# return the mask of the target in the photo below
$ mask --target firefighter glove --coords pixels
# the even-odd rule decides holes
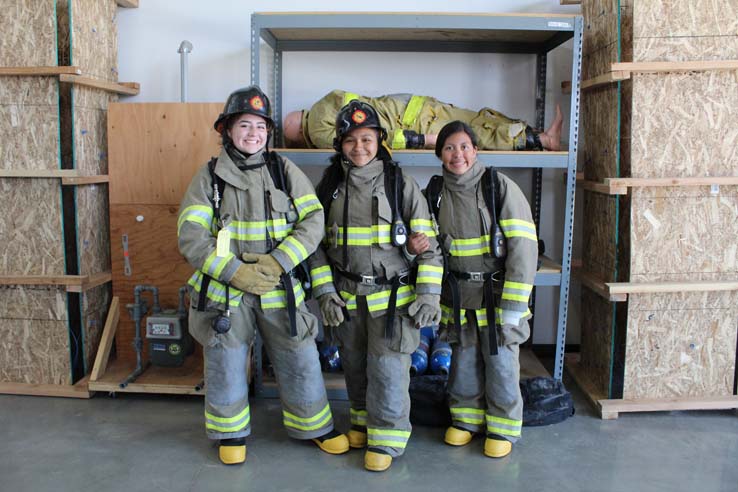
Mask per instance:
[[[275,289],[279,282],[279,277],[276,275],[272,275],[265,273],[263,268],[256,263],[240,264],[229,283],[236,288],[243,291],[258,295],[262,295],[270,291]]]
[[[323,319],[323,321],[326,326],[339,326],[344,321],[343,308],[346,304],[337,293],[327,293],[322,295],[318,298],[320,309]]]
[[[244,253],[242,256],[243,261],[248,264],[256,264],[259,269],[264,273],[270,276],[279,277],[284,271],[284,270],[274,257],[269,254],[262,254]]]
[[[408,307],[408,312],[413,318],[418,327],[423,327],[433,325],[437,325],[441,319],[440,296],[436,294],[419,294],[413,303]]]

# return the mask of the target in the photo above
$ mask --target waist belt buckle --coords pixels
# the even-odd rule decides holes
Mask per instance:
[[[373,276],[364,275],[360,275],[361,279],[361,285],[374,286],[375,284],[375,280]]]
[[[484,281],[484,273],[482,272],[469,272],[470,280],[479,282]]]

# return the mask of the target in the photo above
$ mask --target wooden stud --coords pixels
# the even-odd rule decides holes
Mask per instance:
[[[109,282],[113,278],[110,271],[87,276],[88,275],[61,275],[39,276],[0,276],[0,285],[48,285],[65,286],[67,292],[81,293],[99,285]]]
[[[673,178],[604,178],[604,185],[613,188],[628,187],[659,187],[682,186],[699,186],[722,185],[738,185],[738,176],[726,177],[695,177]]]
[[[53,76],[65,74],[66,75],[81,75],[82,71],[78,67],[72,66],[48,66],[46,67],[0,67],[0,75],[15,76]]]
[[[101,338],[98,348],[93,368],[90,374],[90,382],[97,381],[106,371],[113,341],[118,325],[120,315],[119,306],[119,297],[114,296],[111,302]]]
[[[77,170],[0,170],[0,178],[34,178],[38,179],[49,178],[60,178],[62,181],[61,185],[85,185],[90,184],[105,183],[109,182],[109,175],[91,175],[87,176],[83,175]]]
[[[731,409],[738,408],[738,396],[726,396],[688,397],[632,400],[624,399],[603,399],[598,402],[602,409],[603,414],[616,414],[622,412],[641,412],[664,411],[697,410],[708,410]]]
[[[630,73],[626,71],[610,71],[596,77],[582,81],[580,87],[581,90],[586,90],[621,81],[630,78]]]
[[[90,392],[88,385],[88,378],[86,377],[75,384],[71,385],[39,384],[4,382],[0,382],[0,394],[8,394],[38,396],[65,397],[74,398],[89,399],[94,393]]]
[[[706,60],[704,61],[662,62],[629,62],[613,63],[611,67],[612,72],[649,73],[672,72],[707,71],[712,70],[733,70],[738,69],[738,60]]]
[[[92,288],[103,284],[112,281],[112,273],[108,271],[82,277],[83,279],[80,285],[71,285],[66,288],[67,292],[72,292],[79,293],[84,292]]]
[[[585,271],[575,271],[575,277],[580,280],[582,284],[586,286],[603,298],[611,302],[623,302],[627,301],[627,293],[619,292],[614,292],[609,287],[610,284],[606,283],[600,279],[596,278],[593,274]]]
[[[97,175],[95,176],[78,176],[62,178],[62,185],[87,185],[92,184],[107,183],[110,181],[108,175]]]
[[[581,5],[581,0],[560,0],[560,5]]]
[[[116,2],[119,7],[128,8],[138,8],[139,6],[139,0],[116,0]]]
[[[123,95],[137,95],[140,91],[140,86],[136,83],[129,83],[121,84],[77,75],[59,74],[59,81],[89,87],[95,88],[117,93]]]
[[[633,282],[605,283],[607,290],[610,295],[621,295],[651,293],[667,293],[690,292],[719,291],[727,291],[738,290],[738,281],[697,281],[695,282]]]

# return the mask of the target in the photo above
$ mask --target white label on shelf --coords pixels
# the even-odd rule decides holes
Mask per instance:
[[[714,196],[719,194],[720,190],[720,186],[717,184],[711,184],[710,187],[710,194]]]
[[[567,22],[563,22],[551,21],[547,23],[548,27],[571,28],[571,24]]]

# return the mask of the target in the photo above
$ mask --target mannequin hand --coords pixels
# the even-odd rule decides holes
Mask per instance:
[[[439,323],[441,319],[440,296],[435,294],[419,294],[414,302],[408,307],[408,312],[414,319],[418,327],[428,326]]]
[[[345,303],[337,293],[327,293],[320,296],[318,300],[324,324],[327,326],[339,326],[344,321],[344,317],[342,307],[344,307]]]

